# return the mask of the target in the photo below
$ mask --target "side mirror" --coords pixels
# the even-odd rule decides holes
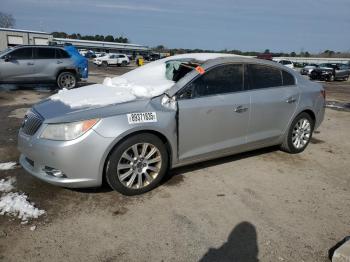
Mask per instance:
[[[9,62],[11,60],[11,56],[9,55],[5,55],[4,57],[4,61],[7,62]]]

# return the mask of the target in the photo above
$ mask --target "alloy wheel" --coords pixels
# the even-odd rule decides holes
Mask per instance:
[[[121,156],[117,166],[117,172],[118,178],[121,183],[128,188],[133,189],[139,189],[144,187],[150,184],[159,174],[161,167],[162,163],[162,159],[160,151],[157,147],[152,144],[148,143],[139,143],[133,145],[123,152],[122,156]]]
[[[75,87],[76,81],[75,77],[71,74],[66,73],[68,74],[63,74],[61,75],[59,80],[59,84],[61,88],[65,88],[69,89]]]
[[[296,124],[293,129],[292,136],[292,141],[293,145],[296,149],[300,149],[304,147],[305,147],[309,140],[311,135],[311,124],[308,119],[304,118],[301,118]]]

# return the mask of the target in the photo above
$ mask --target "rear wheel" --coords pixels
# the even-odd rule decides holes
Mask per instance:
[[[308,113],[304,112],[296,117],[293,121],[290,127],[282,145],[281,144],[281,149],[286,152],[294,154],[299,153],[305,150],[311,139],[313,131],[314,126],[314,122]]]
[[[70,89],[76,87],[77,81],[75,74],[74,74],[71,72],[62,72],[58,75],[57,79],[57,83],[58,87],[62,89],[63,88]]]
[[[109,185],[115,190],[125,195],[136,195],[144,193],[156,187],[165,175],[168,167],[168,154],[165,145],[157,136],[150,134],[141,134],[139,135],[130,137],[124,141],[113,150],[108,159],[106,171],[106,178]]]
[[[122,61],[122,66],[127,66],[127,61]]]

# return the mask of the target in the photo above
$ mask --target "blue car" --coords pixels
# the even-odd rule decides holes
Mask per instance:
[[[81,78],[86,79],[88,78],[88,60],[80,54],[76,48],[74,46],[70,45],[69,46],[65,46],[64,49],[69,53],[75,64],[75,65],[77,68],[81,77]]]

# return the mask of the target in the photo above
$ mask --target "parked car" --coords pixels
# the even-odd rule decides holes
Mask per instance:
[[[19,83],[23,84],[32,83],[57,83],[59,88],[68,88],[66,89],[74,88],[81,77],[81,72],[69,53],[62,47],[30,45],[28,46],[18,46],[8,50],[0,54],[0,83]]]
[[[128,65],[130,62],[130,61],[127,55],[123,54],[108,54],[104,56],[96,58],[92,62],[98,66],[112,66],[110,65],[124,66]]]
[[[278,60],[275,62],[277,62],[283,65],[292,69],[294,68],[294,66],[293,62],[292,62],[288,60]]]
[[[108,81],[103,85],[94,85],[72,90],[65,90],[34,106],[26,115],[18,136],[18,147],[21,153],[20,162],[24,169],[36,177],[53,184],[68,187],[97,187],[105,179],[112,188],[126,195],[134,195],[146,192],[157,186],[171,168],[273,145],[280,145],[281,149],[292,154],[302,152],[309,143],[313,132],[321,123],[324,117],[325,93],[322,85],[308,80],[295,71],[276,63],[270,61],[223,54],[185,54],[166,58],[153,62]]]
[[[76,48],[75,46],[71,45],[65,45],[64,48],[65,51],[67,51],[71,58],[74,62],[76,68],[80,75],[82,79],[87,79],[88,77],[88,60],[83,56],[80,53]]]
[[[301,69],[300,73],[303,75],[307,75],[309,76],[314,69],[318,67],[318,65],[316,64],[309,64],[307,65]]]
[[[85,53],[84,57],[89,59],[94,58],[96,58],[96,56],[94,52],[88,51],[90,52]]]
[[[156,53],[152,53],[154,54],[150,54],[149,57],[149,61],[155,61],[161,59],[161,58],[160,54]]]
[[[260,53],[262,54],[258,54],[257,57],[259,59],[273,60],[273,55],[270,53]]]
[[[333,81],[336,80],[348,80],[350,73],[349,67],[345,64],[335,63],[323,63],[325,64],[320,64],[319,67],[313,70],[310,75],[310,79],[313,80]]]
[[[105,56],[106,55],[108,54],[104,52],[95,52],[96,58]]]

